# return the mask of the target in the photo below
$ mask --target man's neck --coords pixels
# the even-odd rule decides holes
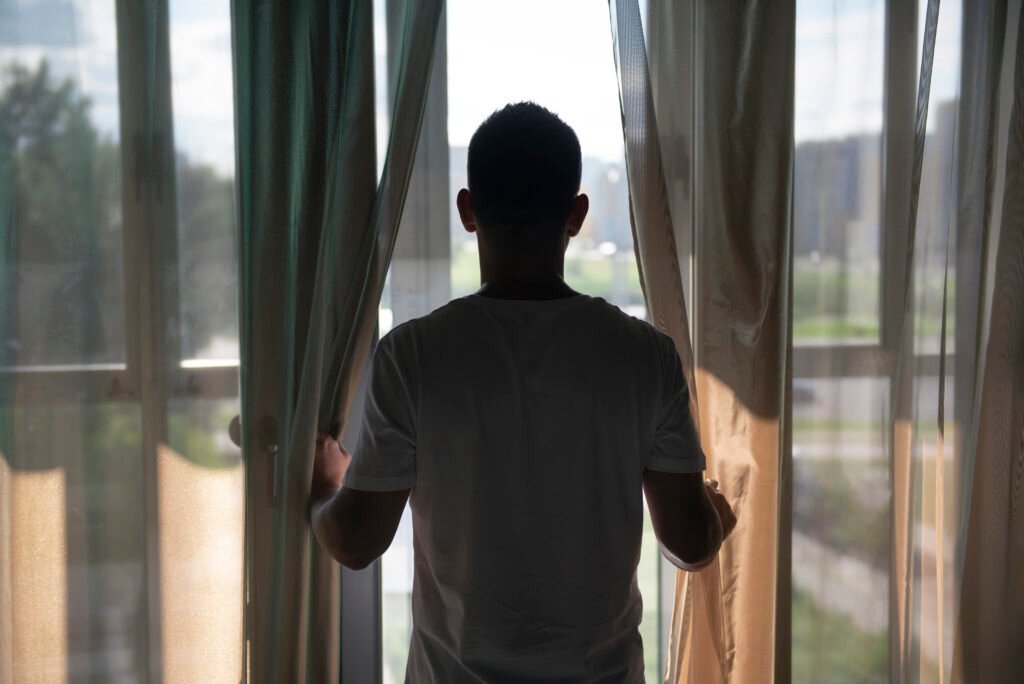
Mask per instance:
[[[480,289],[477,294],[491,297],[509,299],[558,299],[579,294],[564,282],[564,254],[566,245],[539,243],[516,250],[500,250],[482,239],[479,243]]]
[[[554,273],[547,276],[524,278],[520,276],[492,277],[481,277],[481,287],[476,293],[484,296],[503,299],[531,299],[538,300],[557,299],[574,296],[579,294],[566,284],[560,274]]]

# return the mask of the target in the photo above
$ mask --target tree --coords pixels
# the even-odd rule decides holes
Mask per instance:
[[[4,294],[8,304],[3,343],[11,361],[19,364],[74,363],[120,360],[124,357],[120,213],[120,170],[118,145],[99,135],[90,118],[90,103],[69,79],[56,83],[45,60],[34,69],[16,63],[7,69],[0,105],[0,178],[4,182],[2,216],[5,223],[7,270]]]

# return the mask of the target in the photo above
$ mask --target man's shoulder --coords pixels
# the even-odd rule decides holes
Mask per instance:
[[[640,337],[660,345],[673,345],[671,337],[659,329],[645,318],[642,318],[629,310],[625,310],[608,302],[601,298],[593,298],[601,303],[601,307],[609,318],[614,319]],[[639,307],[642,313],[644,307]]]
[[[425,327],[451,316],[459,306],[460,299],[454,299],[436,308],[430,312],[401,322],[393,326],[388,332],[381,336],[378,345],[391,348],[407,346],[414,343],[417,337]]]
[[[482,310],[473,304],[470,297],[458,297],[436,308],[430,312],[403,322],[393,327],[381,340],[387,339],[393,344],[405,342],[415,338],[424,331],[434,327],[444,327],[450,324],[457,327],[462,325],[465,318],[482,315]],[[662,345],[673,346],[671,337],[634,312],[628,311],[608,302],[602,297],[583,294],[583,309],[589,311],[591,316],[602,321],[601,325],[611,325],[627,330],[637,337]]]

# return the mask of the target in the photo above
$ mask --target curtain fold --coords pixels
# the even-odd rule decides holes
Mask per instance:
[[[1017,682],[1024,671],[1024,505],[1024,263],[1024,13],[1019,2],[1013,2],[1009,12],[998,4],[994,11],[978,11],[981,29],[992,36],[990,62],[978,66],[986,72],[979,94],[990,108],[984,113],[991,127],[986,134],[985,157],[968,177],[979,180],[984,170],[985,184],[960,202],[962,214],[973,208],[973,218],[995,250],[993,286],[987,299],[991,302],[987,330],[982,326],[972,349],[985,350],[977,364],[969,414],[970,428],[960,443],[973,458],[970,476],[963,481],[967,498],[961,512],[956,563],[962,582],[955,633],[951,681]],[[1004,136],[999,137],[1000,103],[996,96],[1000,59],[1007,77],[1003,84],[1004,107],[1010,112]],[[985,250],[978,250],[979,280],[984,283]],[[972,45],[965,31],[965,50]],[[965,56],[965,85],[969,73]],[[1005,29],[1007,40],[1000,39]]]
[[[890,297],[898,297],[903,303],[891,390],[893,407],[890,418],[890,481],[892,489],[892,542],[890,562],[890,607],[889,644],[890,676],[896,681],[912,681],[912,672],[918,672],[920,623],[915,624],[915,613],[921,616],[932,612],[918,613],[920,582],[913,580],[922,557],[916,554],[915,535],[921,485],[921,435],[915,424],[915,377],[920,369],[916,363],[919,347],[914,325],[923,312],[919,311],[934,292],[930,282],[917,278],[929,263],[926,259],[915,265],[915,257],[926,258],[927,254],[918,252],[918,220],[933,67],[939,18],[939,0],[928,0],[924,17],[914,127],[907,226],[886,226],[904,236],[900,257],[905,263],[902,282],[895,292],[885,293]],[[937,385],[938,392],[944,392],[944,378],[941,372]],[[941,559],[930,568],[937,581],[936,572],[942,565]],[[927,227],[936,233],[941,227],[929,222]],[[945,422],[945,415],[938,415],[937,420],[940,426]],[[941,533],[933,518],[932,529]],[[936,168],[936,176],[940,175],[946,169]],[[943,273],[941,282],[945,285],[947,273]],[[928,606],[936,609],[942,602]],[[943,139],[939,144],[952,143]],[[931,620],[939,617],[930,613]],[[944,329],[940,337],[945,341]]]
[[[1018,537],[1022,521],[1013,484],[1022,448],[1022,309],[1021,145],[1020,2],[980,1],[957,5],[930,1],[925,16],[910,223],[907,234],[907,274],[902,342],[894,375],[894,402],[891,420],[893,479],[893,623],[890,627],[890,668],[893,681],[1016,681],[1024,669],[1019,576],[1024,558]],[[949,61],[959,70],[953,95],[930,92],[929,79],[942,77],[939,58]]]
[[[717,560],[700,574],[679,573],[666,682],[763,681],[769,672],[788,680],[787,604],[781,613],[775,597],[788,602],[787,552],[788,510],[782,496],[788,481],[787,379],[790,363],[790,185],[792,154],[794,3],[694,3],[690,35],[673,37],[684,64],[686,51],[697,40],[691,65],[694,135],[689,143],[686,130],[662,147],[654,115],[654,93],[669,94],[680,71],[658,65],[659,82],[650,83],[638,3],[610,0],[610,10],[618,74],[636,250],[647,304],[653,323],[673,336],[687,370],[710,477],[717,477],[736,508],[739,524]],[[682,276],[680,259],[674,222],[689,223],[691,218],[670,215],[665,169],[672,169],[672,185],[693,183],[694,352],[691,358]],[[653,17],[669,10],[667,3],[651,3]],[[690,171],[680,180],[678,169]]]
[[[631,197],[634,238],[647,302],[655,324],[672,335],[690,372],[709,469],[736,504],[740,524],[713,567],[696,575],[679,574],[666,681],[786,681],[799,677],[876,677],[887,673],[891,681],[1016,681],[1024,670],[1024,606],[1021,486],[1024,454],[1024,55],[1020,1],[920,3],[919,63],[913,83],[913,137],[907,145],[885,136],[900,128],[900,104],[876,102],[886,131],[872,130],[873,87],[890,95],[909,65],[884,62],[862,38],[886,21],[886,59],[906,57],[891,41],[907,40],[915,21],[905,13],[841,2],[826,12],[808,5],[797,20],[791,6],[695,2],[649,4],[650,76],[638,3],[610,0]],[[794,43],[837,82],[827,92],[801,96],[806,117],[794,112]],[[852,44],[864,58],[864,73],[851,95],[843,56]],[[799,481],[792,485],[792,414],[801,419]],[[805,20],[809,44],[787,31]],[[888,586],[888,612],[870,594]],[[804,126],[794,160],[793,118]],[[844,645],[807,629],[843,634]],[[691,327],[684,296],[692,282]],[[792,364],[794,329],[798,329],[797,365]],[[801,398],[794,391],[793,369],[799,370]],[[816,52],[825,34],[833,52]],[[793,268],[798,259],[801,276],[794,291]],[[887,510],[889,532],[878,524]],[[801,644],[790,642],[799,624]]]
[[[372,338],[378,302],[391,255],[415,151],[442,2],[405,2],[389,140],[382,176],[376,176],[372,5],[364,1],[277,3],[252,0],[233,4],[241,277],[242,430],[246,469],[246,623],[248,676],[255,681],[325,681],[338,679],[339,617],[339,569],[312,541],[306,510],[315,434],[320,430],[342,435]]]

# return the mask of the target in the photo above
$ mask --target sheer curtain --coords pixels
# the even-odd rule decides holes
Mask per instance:
[[[1022,61],[1020,2],[797,1],[789,6],[700,2],[652,2],[645,43],[635,2],[611,2],[637,250],[648,304],[658,325],[673,334],[684,360],[691,358],[708,469],[736,502],[741,523],[716,565],[693,577],[680,572],[667,681],[765,681],[873,681],[1015,681],[1024,672],[1020,536],[1024,342],[1022,167]]]
[[[696,392],[701,440],[708,459],[708,471],[733,499],[740,523],[719,557],[706,571],[678,578],[666,677],[671,681],[760,681],[774,670],[782,681],[788,679],[772,648],[780,613],[775,600],[786,601],[788,583],[780,580],[785,542],[779,538],[788,513],[782,505],[787,463],[786,377],[789,363],[789,181],[792,153],[792,77],[793,7],[788,3],[716,3],[694,8],[655,3],[650,5],[658,58],[678,57],[678,67],[658,62],[659,83],[650,83],[638,3],[615,1],[611,5],[638,262],[652,322],[673,335]],[[660,96],[661,111],[682,113],[684,125],[668,125],[675,135],[660,138],[655,118],[655,96]],[[694,319],[691,357],[681,274],[690,273]],[[680,94],[674,84],[683,77],[700,98]],[[666,36],[666,25],[688,32],[683,35]],[[680,251],[677,242],[692,245],[689,252]]]
[[[398,57],[392,65],[393,101],[386,159],[378,184],[375,148],[373,20],[371,2],[278,3],[254,1],[233,3],[241,257],[242,440],[246,463],[247,675],[256,681],[337,681],[340,612],[339,569],[311,540],[306,511],[316,431],[343,433],[375,327],[378,303],[394,244],[419,132],[442,2],[401,2],[396,10]]]
[[[223,432],[238,403],[230,31],[227,2],[75,2],[5,4],[0,22],[0,681],[235,681],[241,676],[243,480],[240,454]]]

